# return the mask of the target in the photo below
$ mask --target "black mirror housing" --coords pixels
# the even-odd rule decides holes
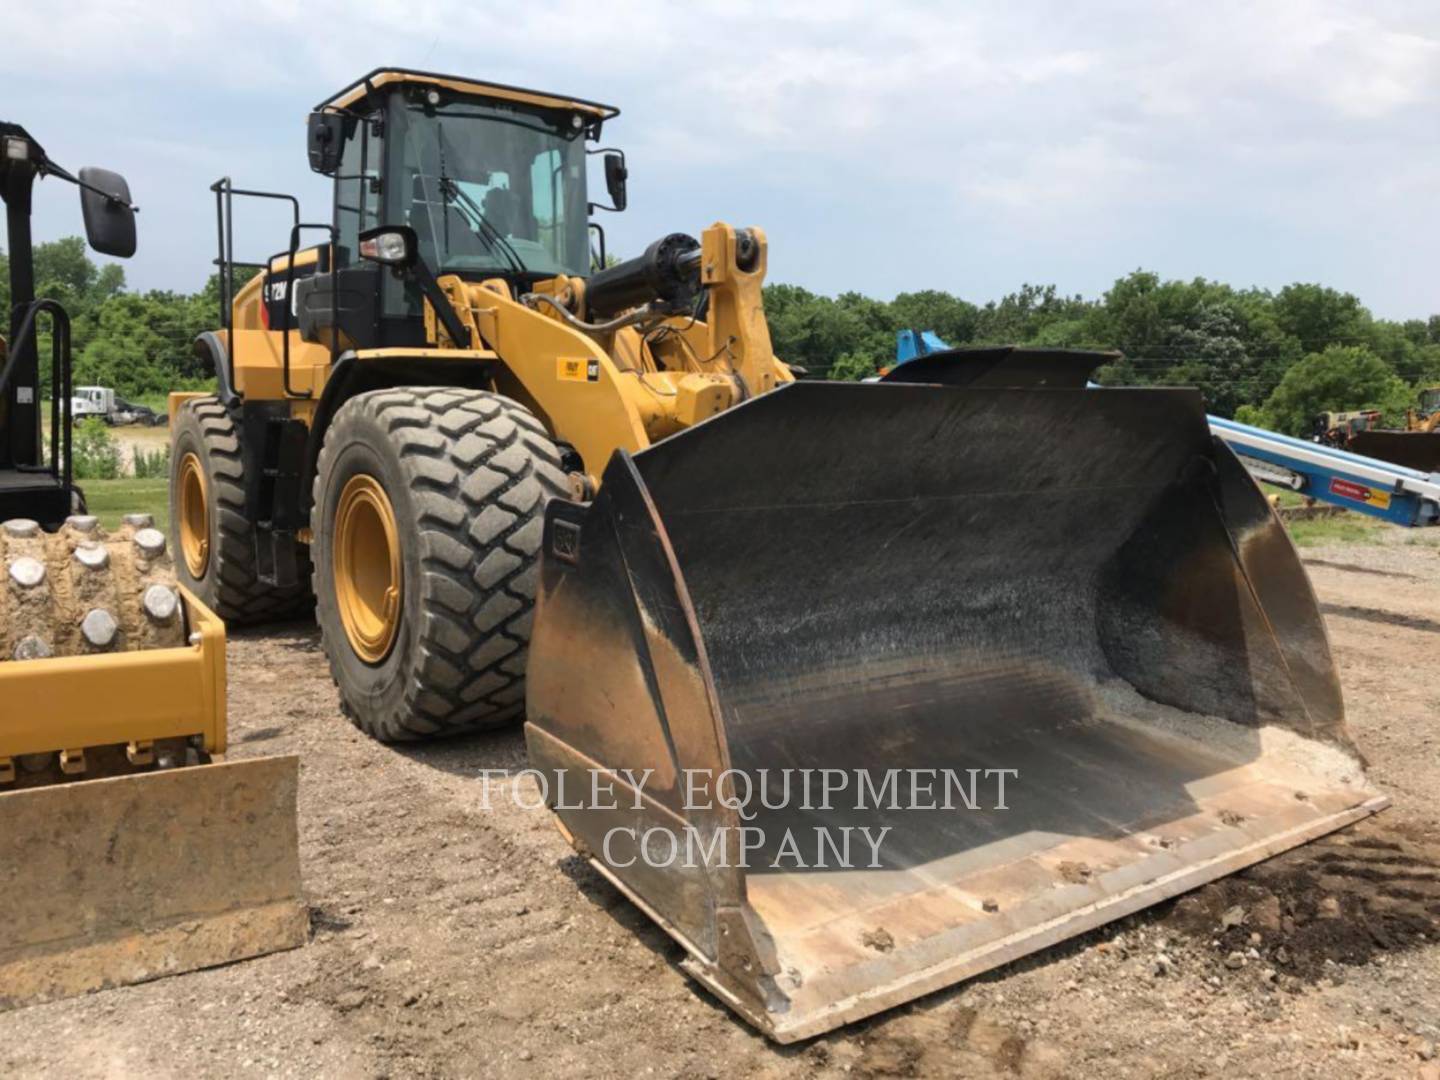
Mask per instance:
[[[307,148],[310,167],[313,171],[329,176],[337,172],[340,166],[345,134],[345,115],[337,112],[316,112],[309,115],[307,126]]]
[[[626,184],[628,177],[628,170],[623,152],[611,151],[605,154],[603,160],[606,185],[614,211],[624,211],[627,204]]]
[[[120,174],[102,168],[86,167],[79,171],[81,207],[88,243],[96,252],[119,258],[129,258],[135,254],[137,243],[135,215],[127,182]]]

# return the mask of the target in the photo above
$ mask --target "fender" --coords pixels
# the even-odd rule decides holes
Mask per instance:
[[[420,355],[403,355],[401,350],[384,350],[384,355],[367,355],[365,351],[346,350],[332,368],[310,418],[297,507],[302,520],[308,519],[311,510],[313,487],[320,451],[329,425],[342,405],[357,394],[400,386],[448,386],[493,390],[495,357],[476,356],[474,352],[466,353],[463,361]]]
[[[214,368],[217,385],[217,396],[221,404],[228,410],[233,411],[239,407],[241,400],[234,390],[229,358],[225,343],[216,332],[206,331],[197,336],[192,347],[193,354],[199,359],[210,358]]]

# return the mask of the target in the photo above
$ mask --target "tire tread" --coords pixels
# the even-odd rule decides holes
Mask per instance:
[[[520,404],[492,392],[459,388],[402,387],[358,395],[342,407],[330,430],[335,431],[347,409],[362,412],[388,433],[415,511],[413,522],[400,524],[419,544],[421,615],[402,705],[387,715],[365,716],[346,699],[331,648],[348,648],[343,629],[321,625],[322,638],[339,635],[340,641],[325,645],[345,713],[361,730],[384,741],[406,741],[498,727],[514,721],[523,709],[524,675],[546,503],[553,497],[568,497],[568,476],[542,424]],[[320,454],[314,490],[316,536],[325,499],[322,489],[338,451],[328,438]],[[315,570],[314,590],[323,588]]]

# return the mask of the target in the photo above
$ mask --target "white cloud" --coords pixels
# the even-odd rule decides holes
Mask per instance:
[[[310,103],[379,62],[397,62],[613,100],[625,111],[606,136],[632,152],[633,210],[610,226],[619,245],[638,248],[652,231],[701,226],[716,215],[697,193],[756,219],[766,211],[774,250],[793,245],[783,264],[822,288],[850,284],[884,294],[917,282],[880,280],[873,260],[852,268],[803,254],[829,250],[815,206],[834,206],[862,250],[876,250],[902,233],[1029,246],[1037,263],[1070,266],[1078,239],[1107,233],[1136,246],[1113,257],[1122,270],[1160,255],[1183,264],[1185,244],[1214,253],[1217,223],[1235,222],[1234,262],[1209,267],[1241,281],[1316,257],[1315,278],[1346,266],[1341,253],[1305,246],[1305,222],[1354,213],[1358,201],[1371,198],[1358,251],[1437,219],[1431,205],[1440,175],[1440,7],[1421,0],[1225,0],[1136,4],[1117,0],[1021,4],[851,0],[658,2],[559,0],[543,6],[463,0],[352,3],[324,0],[155,5],[152,0],[72,0],[68,4],[13,3],[7,13],[7,54],[20,59],[6,96],[64,131],[70,142],[108,137],[116,164],[129,145],[187,175],[233,160],[227,171],[305,176],[298,123]],[[1402,280],[1398,265],[1371,265],[1372,294],[1391,289],[1405,304],[1440,306],[1435,286]],[[116,115],[101,117],[65,88],[78,71],[115,89]],[[1111,267],[1097,258],[1080,288],[1102,287]],[[1165,250],[1144,248],[1144,236],[1169,236]],[[1187,219],[1206,223],[1188,241]],[[146,182],[167,183],[158,167]],[[1295,244],[1289,263],[1276,253]]]

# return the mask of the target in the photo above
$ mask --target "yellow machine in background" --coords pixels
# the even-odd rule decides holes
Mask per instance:
[[[308,919],[300,891],[295,811],[297,760],[290,756],[226,765],[225,633],[219,618],[176,583],[166,539],[148,515],[128,515],[119,529],[108,532],[88,513],[70,470],[70,320],[61,304],[34,296],[34,261],[29,229],[31,187],[36,177],[57,177],[80,185],[89,243],[103,253],[127,258],[135,248],[134,212],[123,177],[93,168],[71,177],[19,125],[0,123],[0,187],[7,209],[12,314],[8,349],[0,342],[0,622],[0,969],[0,1009],[241,959],[304,943]],[[41,435],[44,398],[36,347],[43,318],[52,345],[48,452]]]
[[[1406,422],[1406,430],[1414,432],[1423,432],[1432,433],[1440,431],[1440,386],[1431,386],[1420,390],[1418,397],[1418,407],[1407,410]]]
[[[311,166],[334,180],[333,223],[304,224],[293,198],[217,183],[223,324],[196,343],[217,370],[217,394],[172,399],[172,511],[180,580],[227,620],[272,618],[314,606],[343,709],[361,729],[385,741],[425,738],[525,719],[530,759],[550,777],[550,801],[574,846],[687,949],[686,970],[775,1039],[800,1039],[964,978],[1264,858],[1379,809],[1347,737],[1339,687],[1315,600],[1288,537],[1233,454],[1210,436],[1198,394],[1180,389],[1086,390],[1087,373],[1109,355],[1000,348],[955,363],[945,385],[805,383],[773,354],[763,306],[766,234],[725,224],[661,238],[635,258],[593,269],[586,150],[618,110],[586,100],[435,74],[382,68],[317,105],[307,125]],[[692,797],[690,778],[808,772],[884,779],[892,772],[1014,773],[1007,810],[984,814],[850,798],[816,807],[770,797],[763,808]],[[236,293],[232,200],[257,197],[291,207],[289,241]],[[787,863],[784,835],[888,836],[873,862]],[[593,769],[614,789],[606,807],[557,802],[561,777],[586,790]],[[625,206],[624,155],[599,149],[613,210]],[[659,835],[705,855],[697,862],[657,860],[637,838]]]

